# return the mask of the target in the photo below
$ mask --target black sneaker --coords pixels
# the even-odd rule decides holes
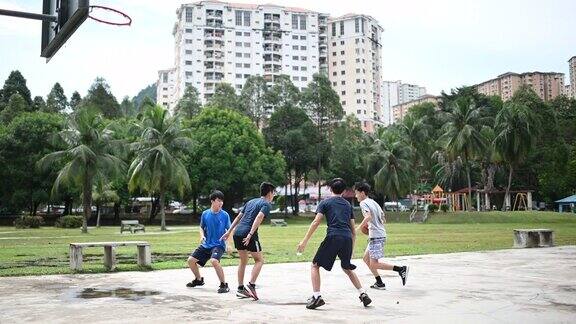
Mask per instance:
[[[220,293],[226,293],[230,291],[230,290],[227,283],[222,283],[219,288],[217,292]]]
[[[257,295],[256,289],[256,285],[251,283],[250,282],[247,286],[248,289],[251,294],[253,299],[256,300],[258,300],[259,299]]]
[[[360,301],[363,303],[364,307],[367,307],[372,301],[366,293],[361,293],[359,297]]]
[[[386,287],[384,283],[375,282],[374,284],[370,286],[371,288],[381,290],[386,290]]]
[[[325,303],[321,296],[319,296],[316,298],[313,296],[309,298],[306,307],[308,309],[315,309],[321,306],[325,305]]]
[[[253,298],[253,296],[249,290],[244,286],[241,289],[239,288],[236,293],[236,296],[240,298]]]
[[[195,279],[191,282],[187,283],[186,286],[189,287],[203,286],[205,283],[204,284],[204,279],[202,276],[200,280],[196,279]]]
[[[409,267],[407,266],[402,266],[401,269],[400,273],[399,271],[399,276],[401,277],[403,285],[403,287],[406,283],[409,270]]]

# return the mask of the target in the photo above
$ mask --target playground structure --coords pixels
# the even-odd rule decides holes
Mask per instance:
[[[439,207],[444,204],[448,206],[448,210],[453,212],[473,210],[482,211],[498,210],[497,206],[491,203],[491,199],[496,195],[504,195],[502,210],[510,211],[527,210],[532,210],[533,205],[532,196],[532,190],[511,190],[507,196],[505,190],[480,190],[476,188],[465,188],[452,192],[450,191],[446,192],[437,184],[430,194],[413,195],[413,204],[416,210],[423,208],[428,209],[429,205],[433,204]],[[473,196],[475,199],[475,207],[472,202]],[[469,192],[473,193],[470,196]]]

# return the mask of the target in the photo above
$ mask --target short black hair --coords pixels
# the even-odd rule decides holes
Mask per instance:
[[[367,195],[368,195],[371,189],[370,185],[368,183],[361,181],[363,182],[359,182],[355,183],[354,188],[354,189],[358,191],[363,192]]]
[[[346,189],[346,185],[345,181],[341,178],[333,178],[329,183],[329,185],[331,189],[334,194],[341,194]]]
[[[275,190],[275,186],[272,184],[268,182],[262,182],[260,185],[260,194],[261,196],[265,196],[269,193],[274,191]]]
[[[217,199],[224,200],[224,195],[221,191],[217,190],[215,190],[210,194],[209,199],[210,197],[210,201],[213,201]]]

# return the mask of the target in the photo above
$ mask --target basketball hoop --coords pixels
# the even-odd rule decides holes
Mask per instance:
[[[95,5],[91,5],[90,7],[89,5],[89,12],[88,17],[98,22],[116,26],[130,26],[132,22],[132,19],[126,14],[118,10],[108,7]],[[102,18],[97,18],[92,15],[92,13],[94,9],[101,9],[99,10],[109,11],[115,14],[121,15],[126,20],[122,22],[109,21]]]

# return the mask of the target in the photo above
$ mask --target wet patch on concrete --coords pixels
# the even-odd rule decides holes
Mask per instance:
[[[127,300],[136,301],[144,299],[151,296],[155,296],[161,293],[157,291],[147,290],[135,290],[128,288],[103,289],[99,288],[85,288],[76,294],[75,297],[81,299],[87,299],[108,298],[112,297],[119,298]]]

